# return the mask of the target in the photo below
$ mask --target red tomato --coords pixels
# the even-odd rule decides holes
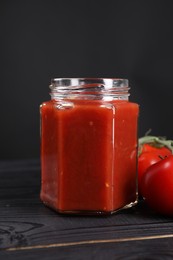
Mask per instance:
[[[142,190],[144,196],[149,206],[157,212],[165,215],[172,216],[173,216],[173,155],[170,156],[164,159],[149,167],[145,173],[143,175],[141,180]]]
[[[145,143],[147,144],[143,144],[142,147],[142,153],[147,152],[156,152],[160,155],[164,157],[167,156],[171,155],[172,154],[171,150],[167,149],[169,148],[163,147],[156,147],[151,144]]]
[[[139,195],[143,195],[142,188],[142,177],[143,175],[146,171],[151,165],[156,163],[161,160],[161,159],[157,153],[155,152],[145,152],[141,154],[138,159],[138,193]]]
[[[142,145],[142,151],[138,159],[138,191],[139,195],[142,195],[141,182],[142,177],[145,172],[151,165],[156,163],[161,160],[161,159],[171,155],[172,153],[168,148],[164,147],[159,148],[146,143],[147,144]]]

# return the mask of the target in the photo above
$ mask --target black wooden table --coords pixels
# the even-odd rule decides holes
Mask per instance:
[[[141,202],[134,208],[128,209],[111,216],[86,217],[82,216],[64,216],[56,213],[43,205],[39,200],[40,182],[40,164],[38,160],[30,160],[26,161],[4,161],[0,162],[0,260],[19,259],[87,259],[173,259],[173,218],[160,216],[148,209],[145,203]]]

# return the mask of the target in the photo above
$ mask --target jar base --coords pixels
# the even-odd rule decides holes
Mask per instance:
[[[122,210],[131,208],[137,205],[138,201],[138,200],[135,201],[130,203],[121,208],[116,209],[112,211],[96,210],[63,210],[57,209],[51,206],[49,203],[43,202],[46,206],[52,209],[58,213],[62,215],[81,215],[85,216],[86,214],[86,216],[90,215],[97,216],[101,216],[112,215],[116,213],[121,211]]]

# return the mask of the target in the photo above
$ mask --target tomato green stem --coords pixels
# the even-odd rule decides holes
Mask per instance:
[[[168,157],[166,156],[163,157],[162,155],[161,155],[159,155],[159,158],[162,160],[166,158]]]
[[[139,143],[138,141],[139,147],[139,155],[140,155],[142,147],[142,145],[146,144],[147,143],[152,145],[156,147],[167,147],[172,153],[173,155],[173,140],[166,140],[166,138],[165,137],[161,137],[151,136],[147,135],[149,136],[146,136],[139,138]]]

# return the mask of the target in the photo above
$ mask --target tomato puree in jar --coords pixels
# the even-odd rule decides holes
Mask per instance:
[[[53,96],[52,100],[45,102],[41,106],[41,158],[42,176],[41,199],[45,204],[61,213],[94,214],[108,214],[135,203],[136,199],[136,171],[137,149],[137,129],[138,107],[137,103],[132,103],[125,99],[107,97],[106,94],[95,97],[96,93],[91,94],[91,90],[84,95],[73,90],[72,94],[68,94],[62,97],[59,93]]]

